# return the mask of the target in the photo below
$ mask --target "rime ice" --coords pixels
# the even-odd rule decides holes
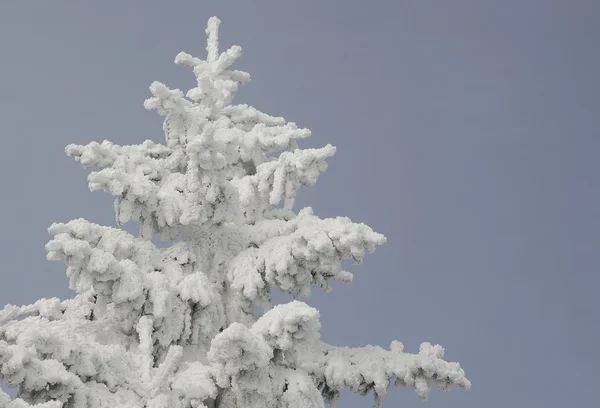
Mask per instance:
[[[133,146],[121,146],[108,142],[66,146],[66,153],[93,170],[88,178],[90,190],[102,190],[115,197],[115,216],[119,225],[136,220],[141,225],[139,238],[120,229],[97,225],[83,219],[53,224],[49,229],[52,239],[46,246],[48,259],[65,261],[70,287],[79,294],[72,300],[42,299],[30,306],[6,306],[0,313],[0,378],[20,388],[15,401],[0,390],[0,406],[9,408],[108,407],[186,408],[191,407],[228,408],[314,408],[334,405],[344,387],[361,394],[372,393],[378,406],[393,379],[397,386],[411,386],[425,399],[433,383],[447,391],[452,385],[471,387],[459,364],[443,361],[443,348],[423,342],[418,354],[404,353],[402,344],[394,341],[389,349],[372,346],[360,348],[337,347],[320,342],[319,311],[298,300],[273,307],[270,292],[274,287],[298,299],[306,297],[315,285],[328,293],[333,281],[350,282],[353,274],[341,269],[342,260],[358,262],[386,241],[384,236],[347,218],[320,219],[310,208],[292,211],[299,186],[312,186],[327,167],[326,160],[336,152],[332,145],[317,149],[299,149],[299,141],[310,136],[310,131],[246,105],[231,105],[238,87],[250,81],[248,73],[229,69],[242,52],[237,45],[220,54],[217,33],[220,21],[214,17],[208,21],[206,61],[181,52],[174,61],[192,69],[198,85],[185,93],[155,81],[150,87],[152,97],[143,104],[164,117],[165,145],[149,141]],[[156,234],[165,241],[182,235],[183,239],[167,248],[157,248],[150,239]]]

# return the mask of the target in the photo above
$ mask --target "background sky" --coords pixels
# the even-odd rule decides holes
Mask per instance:
[[[164,142],[159,115],[142,109],[154,79],[187,90],[195,84],[191,71],[172,62],[180,50],[204,58],[206,20],[213,15],[221,17],[221,49],[239,43],[245,52],[235,68],[250,72],[253,80],[239,92],[237,100],[310,128],[314,134],[302,147],[336,145],[339,149],[315,188],[302,190],[296,209],[310,204],[320,217],[347,216],[386,235],[389,241],[360,265],[347,267],[356,274],[353,284],[338,284],[327,297],[315,292],[307,301],[321,310],[323,339],[331,344],[356,346],[374,344],[386,347],[396,338],[414,353],[422,341],[442,344],[448,360],[461,362],[474,386],[471,391],[433,392],[428,402],[420,403],[413,390],[392,390],[383,400],[386,407],[536,407],[595,406],[600,358],[599,298],[600,200],[599,190],[600,1],[496,0],[178,1],[51,1],[0,2],[0,75],[1,171],[0,304],[29,304],[42,297],[72,298],[63,264],[44,260],[49,224],[79,218],[115,226],[111,196],[88,191],[87,171],[64,153],[65,144],[107,140],[130,145],[148,139]],[[339,404],[345,408],[372,406],[372,398],[345,394]]]

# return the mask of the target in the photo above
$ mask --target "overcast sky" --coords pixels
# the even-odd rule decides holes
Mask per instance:
[[[595,406],[600,352],[599,306],[600,202],[599,190],[600,1],[497,0],[177,1],[39,1],[0,2],[0,116],[2,144],[0,209],[2,213],[0,304],[29,304],[41,297],[71,298],[63,264],[44,260],[48,225],[81,217],[97,223],[115,226],[111,196],[89,192],[86,171],[64,153],[65,144],[107,140],[129,145],[149,138],[162,143],[161,117],[142,108],[152,80],[188,90],[195,82],[190,71],[172,62],[181,50],[204,58],[206,20],[213,15],[221,17],[221,45],[240,44],[245,51],[236,68],[250,72],[253,80],[240,91],[238,100],[311,129],[314,135],[302,147],[335,145],[339,149],[315,188],[302,190],[297,209],[310,204],[320,217],[347,216],[386,235],[389,241],[358,266],[348,266],[356,274],[353,284],[336,286],[327,297],[315,292],[307,301],[321,310],[324,340],[337,345],[380,345],[386,347],[397,338],[412,352],[425,340],[445,346],[447,360],[461,362],[473,384],[472,391],[433,392],[428,402],[420,404],[413,390],[389,390],[383,406],[482,408]],[[373,398],[344,395],[339,407],[370,407]]]

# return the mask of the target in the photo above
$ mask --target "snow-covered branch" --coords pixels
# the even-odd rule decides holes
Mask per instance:
[[[387,393],[391,380],[395,379],[395,386],[400,387],[409,386],[414,388],[421,399],[427,399],[432,385],[436,385],[446,392],[454,385],[468,390],[471,385],[459,363],[443,361],[444,350],[441,346],[428,343],[422,343],[418,354],[404,353],[402,343],[395,341],[391,345],[389,351],[377,346],[367,346],[358,348],[338,347],[322,344],[322,356],[317,369],[311,369],[312,373],[322,381],[322,387],[335,395],[343,388],[347,388],[356,393],[363,395],[372,390],[377,400]],[[309,360],[305,363],[301,362],[300,365],[308,364],[307,368],[314,367],[314,361]]]
[[[341,269],[341,261],[350,260],[360,263],[365,254],[373,252],[376,246],[385,243],[385,237],[375,232],[367,225],[352,223],[346,216],[322,220],[312,214],[312,208],[308,207],[299,212],[296,218],[289,222],[295,228],[286,235],[279,235],[266,240],[258,248],[250,247],[233,259],[229,267],[228,274],[232,287],[240,291],[250,299],[254,299],[267,283],[297,298],[309,296],[311,285],[316,285],[327,293],[331,288],[331,282],[335,280],[346,282],[351,281],[352,274]],[[285,227],[275,224],[281,230],[285,231]]]

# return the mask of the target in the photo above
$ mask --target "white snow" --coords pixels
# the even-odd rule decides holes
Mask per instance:
[[[316,149],[301,149],[298,142],[310,136],[310,131],[246,105],[231,105],[239,85],[249,82],[249,74],[228,69],[242,55],[239,45],[220,53],[218,47],[218,18],[209,19],[206,61],[181,52],[174,62],[192,68],[198,85],[184,93],[156,81],[149,87],[152,95],[143,106],[164,116],[165,146],[151,141],[132,146],[120,146],[108,141],[66,146],[66,153],[92,171],[88,178],[90,190],[102,190],[115,197],[115,215],[119,225],[132,221],[141,223],[140,238],[120,229],[98,225],[83,219],[53,224],[48,230],[52,238],[46,246],[48,260],[64,260],[72,289],[79,293],[73,300],[43,299],[29,306],[6,305],[0,313],[0,379],[20,388],[16,400],[0,391],[0,408],[110,407],[169,408],[206,407],[313,408],[335,403],[343,387],[360,394],[373,393],[377,407],[393,379],[397,386],[413,386],[420,398],[426,398],[433,383],[447,391],[452,385],[471,387],[459,364],[443,361],[443,348],[424,342],[417,354],[404,353],[402,344],[394,341],[388,350],[375,346],[356,348],[329,346],[320,340],[319,311],[298,300],[273,307],[270,293],[274,287],[299,299],[307,296],[314,285],[328,293],[333,281],[351,282],[352,274],[340,268],[345,259],[358,263],[387,239],[367,226],[344,217],[321,219],[309,207],[293,212],[295,197],[300,186],[313,186],[336,150],[330,145]],[[167,242],[182,234],[183,239],[167,248],[159,248],[150,241],[155,234]],[[262,316],[255,306],[265,308]]]

